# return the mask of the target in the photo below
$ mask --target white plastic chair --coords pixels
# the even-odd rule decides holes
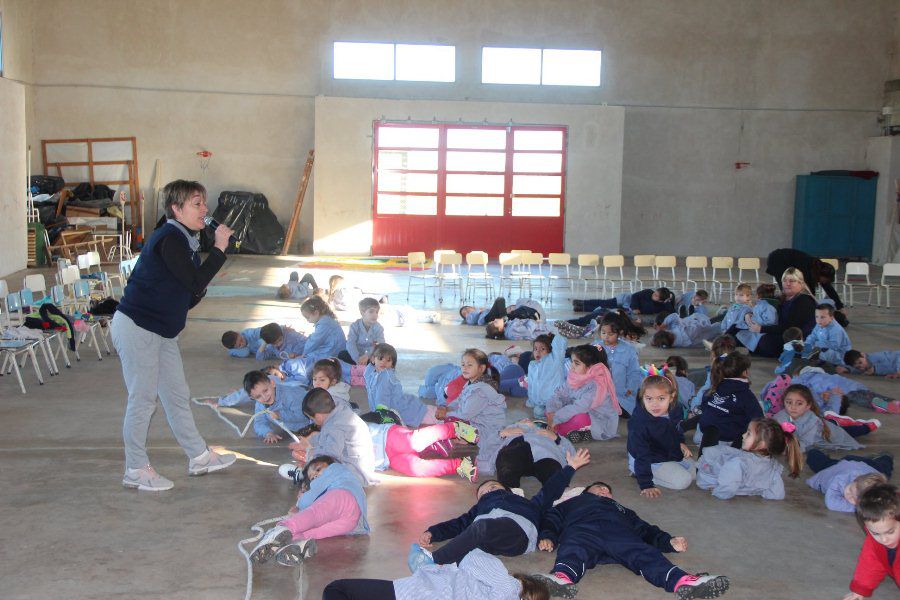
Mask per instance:
[[[603,280],[599,273],[600,258],[599,254],[579,254],[577,257],[578,273],[578,279],[582,281],[584,294],[587,294],[588,283],[593,280],[600,290],[601,284]]]
[[[607,284],[609,285],[609,292],[610,296],[614,296],[618,290],[625,292],[627,286],[629,293],[634,293],[634,280],[625,277],[624,272],[625,259],[623,255],[603,255],[602,260],[603,272],[602,276],[604,292]],[[614,269],[618,271],[618,276],[613,274]],[[601,297],[606,295],[601,292]]]
[[[463,287],[464,283],[464,279],[460,269],[462,262],[462,254],[450,251],[439,251],[441,254],[435,253],[435,263],[438,268],[437,277],[438,303],[443,304],[443,290],[445,286],[449,284],[454,290],[454,297],[463,298],[464,292]]]
[[[529,298],[533,297],[533,286],[536,281],[539,287],[538,292],[539,299],[544,299],[544,288],[545,278],[543,274],[543,264],[544,258],[542,254],[530,252],[527,254],[521,254],[522,273],[520,275],[520,283],[522,287],[522,293],[527,285]]]
[[[677,279],[675,270],[677,265],[677,260],[675,256],[671,255],[665,255],[661,256],[656,256],[654,260],[654,267],[657,287],[666,287],[674,290]],[[663,271],[669,271],[665,274]]]
[[[21,370],[28,358],[30,358],[38,380],[41,386],[45,383],[42,376],[34,348],[41,346],[41,341],[37,340],[24,340],[2,339],[0,342],[0,356],[2,356],[2,363],[0,363],[0,373],[7,375],[14,371],[22,393],[27,394],[26,388],[21,374]],[[21,357],[22,363],[18,362]]]
[[[32,274],[30,275],[26,275],[23,281],[23,287],[31,290],[32,294],[41,294],[35,298],[39,300],[47,297],[48,288],[43,274]]]
[[[423,304],[425,300],[429,283],[434,284],[437,278],[435,273],[431,271],[427,268],[427,260],[425,252],[411,252],[407,254],[408,268],[408,277],[407,302],[409,302],[411,288],[414,283],[423,287]],[[120,277],[122,278],[123,294],[125,284],[130,274],[131,270],[126,267],[126,262],[120,263]]]
[[[848,262],[845,266],[845,275],[843,285],[844,293],[848,300],[849,306],[854,306],[854,297],[856,288],[868,289],[869,292],[866,304],[871,305],[872,291],[878,292],[879,284],[873,284],[869,278],[869,264],[862,262]]]
[[[573,291],[573,279],[570,272],[571,256],[569,253],[548,253],[548,273],[546,277],[547,283],[547,301],[552,303],[552,293],[553,289],[564,289],[563,284],[568,290],[571,295]],[[557,267],[563,274],[556,274]]]
[[[743,283],[751,283],[760,284],[759,271],[761,262],[758,257],[744,257],[738,259],[737,263],[738,267],[738,280]],[[743,272],[753,272],[753,279],[749,279]]]
[[[655,266],[655,255],[635,255],[633,259],[635,270],[634,277],[635,289],[640,290],[646,288],[645,283],[657,280]],[[642,274],[642,269],[649,271],[645,274]]]
[[[891,309],[890,294],[892,288],[900,289],[900,263],[886,263],[883,267],[882,275],[878,291],[878,305],[881,306],[881,288],[884,288],[886,297],[886,307]]]
[[[688,256],[685,260],[686,274],[683,283],[682,292],[686,292],[690,288],[695,290],[704,289],[708,287],[714,287],[715,281],[709,278],[707,270],[709,265],[708,257],[704,256]],[[715,294],[715,289],[707,290],[712,298]],[[701,272],[700,277],[692,273],[692,270]]]
[[[479,288],[484,289],[487,303],[490,303],[495,296],[494,289],[494,277],[487,271],[488,260],[488,256],[486,252],[480,251],[471,251],[466,254],[465,258],[467,269],[466,275],[465,300],[471,299],[474,303],[476,293]]]
[[[711,278],[714,283],[713,295],[715,296],[717,302],[721,303],[726,293],[733,298],[734,294],[733,288],[737,283],[733,278],[734,259],[731,257],[712,257],[711,262],[712,271]],[[723,272],[725,276],[719,276],[718,272]],[[717,286],[718,290],[714,290]]]

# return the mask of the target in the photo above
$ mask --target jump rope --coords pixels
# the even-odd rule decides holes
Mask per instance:
[[[223,421],[242,438],[246,435],[254,421],[261,416],[268,416],[270,420],[289,435],[295,442],[299,442],[299,438],[291,431],[280,420],[275,417],[273,412],[266,408],[253,414],[242,429],[221,413],[219,407],[208,404],[206,400],[218,400],[219,396],[208,396],[191,399],[193,403],[210,408]],[[253,585],[253,563],[250,557],[250,553],[245,546],[251,544],[255,546],[265,533],[265,526],[287,519],[290,515],[286,515],[265,519],[250,526],[250,530],[256,533],[253,536],[239,541],[237,545],[239,552],[244,556],[247,566],[247,572],[245,600],[251,600]],[[299,562],[300,572],[298,580],[300,591],[299,597],[303,598],[303,576],[304,562]]]

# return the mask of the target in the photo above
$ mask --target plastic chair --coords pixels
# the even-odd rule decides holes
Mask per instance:
[[[677,281],[677,277],[675,271],[677,264],[677,260],[675,256],[671,255],[666,255],[662,256],[656,256],[654,260],[654,268],[656,279],[656,283],[658,287],[663,287],[674,288]],[[664,280],[661,273],[664,269],[670,271]]]
[[[443,304],[443,288],[448,283],[454,288],[454,297],[458,296],[461,300],[464,293],[463,288],[464,280],[460,271],[460,267],[462,263],[462,254],[451,251],[439,251],[435,253],[435,264],[440,267],[437,274],[438,303]]]
[[[629,293],[634,293],[634,280],[624,277],[624,269],[625,259],[623,255],[606,255],[602,257],[603,274],[602,276],[604,292],[608,282],[609,288],[610,296],[614,296],[619,288],[623,292],[628,288]],[[614,276],[611,272],[614,268],[618,270],[618,276]]]
[[[487,271],[488,260],[488,256],[486,252],[480,251],[471,251],[466,254],[465,259],[467,267],[465,293],[465,300],[471,299],[474,302],[477,289],[482,288],[485,290],[486,300],[489,304],[495,296],[494,289],[494,277]]]
[[[522,271],[519,276],[523,294],[526,284],[528,288],[528,297],[531,298],[533,291],[533,283],[537,282],[539,286],[539,298],[544,299],[544,286],[545,278],[543,274],[543,264],[544,258],[542,254],[530,252],[527,254],[520,254],[521,260]]]
[[[45,384],[42,376],[36,355],[35,348],[40,346],[42,342],[38,340],[1,339],[0,342],[0,356],[2,356],[2,363],[0,363],[0,373],[7,375],[14,371],[22,393],[27,394],[26,388],[21,374],[21,370],[29,357],[40,385]],[[22,363],[18,362],[21,357]]]
[[[878,292],[879,284],[872,284],[869,278],[869,264],[862,262],[848,262],[845,266],[845,275],[843,285],[844,293],[848,300],[849,306],[854,306],[854,302],[855,288],[859,287],[869,291],[867,304],[871,306],[872,291]]]
[[[711,262],[712,271],[711,275],[714,285],[718,287],[718,291],[713,290],[717,303],[722,301],[726,293],[731,294],[732,298],[734,294],[733,286],[737,283],[733,278],[734,259],[731,257],[712,257]],[[718,276],[718,271],[723,271],[728,274],[724,278]],[[724,287],[728,286],[727,293]]]
[[[24,323],[26,315],[37,314],[38,311],[32,290],[24,288],[15,295],[10,294],[7,298],[11,311],[18,311],[21,319],[20,323]],[[40,348],[49,372],[51,376],[59,373],[51,346],[49,341],[59,332],[46,333],[42,332],[42,339],[38,341],[37,346],[35,346]],[[42,299],[50,300],[49,296],[44,296]]]
[[[600,254],[580,254],[577,256],[578,274],[578,279],[583,282],[583,290],[586,295],[588,284],[591,280],[597,282],[598,290],[602,279],[599,274]],[[590,273],[591,269],[594,272],[592,277]]]
[[[423,304],[426,297],[429,282],[436,282],[436,273],[428,271],[427,264],[427,259],[424,252],[411,252],[407,254],[408,270],[407,302],[409,302],[410,294],[412,285],[417,282],[423,286]],[[130,275],[131,269],[127,268],[127,261],[120,264],[120,273],[119,277],[122,279],[123,293],[125,284]]]
[[[891,288],[896,288],[900,289],[900,263],[886,263],[883,267],[882,275],[879,288],[877,289],[878,293],[878,305],[881,306],[881,288],[884,288],[886,296],[886,307],[891,309],[890,296]]]
[[[744,257],[738,259],[737,263],[738,267],[738,275],[737,279],[741,282],[746,283],[751,283],[760,284],[759,271],[761,262],[759,258],[755,257]],[[754,274],[752,280],[744,276],[744,271],[750,271]]]
[[[547,301],[552,303],[552,293],[553,289],[563,289],[562,287],[554,284],[563,284],[568,288],[570,295],[573,291],[573,279],[570,272],[571,256],[569,253],[548,253],[548,260],[549,269],[546,277],[547,281]],[[557,275],[554,272],[558,266],[560,271],[564,271],[565,275]]]
[[[40,293],[39,299],[46,298],[48,290],[45,279],[43,274],[33,274],[29,275],[26,275],[23,281],[23,288],[29,289],[33,294]]]
[[[634,280],[636,289],[639,290],[648,287],[643,283],[657,280],[655,268],[655,255],[635,255],[633,260],[635,269]],[[642,269],[648,269],[649,273],[642,276]]]
[[[702,289],[706,287],[714,287],[715,281],[709,278],[707,270],[709,263],[707,256],[688,256],[685,260],[686,274],[683,283],[682,292],[687,292],[689,287],[695,290]],[[692,270],[700,270],[701,276],[692,275]],[[707,290],[714,297],[714,290]]]

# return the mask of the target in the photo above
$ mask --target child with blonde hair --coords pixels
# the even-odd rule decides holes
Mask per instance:
[[[796,427],[789,423],[779,423],[773,419],[761,418],[752,421],[743,435],[740,449],[724,445],[719,445],[706,448],[697,463],[697,487],[712,491],[713,496],[720,499],[729,499],[737,495],[759,495],[765,499],[778,500],[784,499],[785,493],[782,475],[784,468],[775,458],[786,455],[790,477],[796,478],[802,467],[802,454],[798,441],[794,435]]]

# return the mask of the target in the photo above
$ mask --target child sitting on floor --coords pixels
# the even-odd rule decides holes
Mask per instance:
[[[867,434],[878,427],[873,422],[871,427],[864,424],[841,426],[838,420],[841,416],[831,413],[824,420],[809,388],[800,384],[793,384],[786,389],[783,398],[784,408],[772,417],[780,423],[789,422],[796,426],[795,436],[800,444],[801,451],[805,452],[814,446],[827,449],[854,450],[863,447],[853,437]]]
[[[669,376],[658,374],[644,378],[639,394],[640,402],[628,422],[627,450],[629,470],[636,477],[642,497],[657,498],[661,495],[660,487],[678,490],[688,489],[695,477],[696,469],[691,452],[684,442],[684,435],[677,427],[677,423],[670,418],[670,412],[677,402],[678,391],[673,375]]]
[[[317,296],[312,296],[301,305],[301,313],[308,322],[314,325],[313,332],[306,341],[303,351],[298,355],[290,358],[284,362],[280,368],[290,377],[302,381],[308,381],[314,364],[318,360],[323,358],[336,357],[342,352],[346,350],[346,338],[341,327],[335,319],[334,314],[325,302]]]
[[[566,435],[573,444],[591,439],[604,440],[616,437],[619,417],[621,413],[611,375],[607,366],[605,352],[588,343],[574,348],[571,354],[572,365],[567,376],[566,383],[558,388],[546,405],[548,425],[561,435]]]
[[[737,495],[760,495],[765,499],[780,500],[784,498],[785,493],[782,475],[784,468],[775,458],[786,454],[790,476],[796,478],[802,467],[802,453],[798,442],[794,435],[795,427],[790,423],[779,423],[773,419],[759,418],[751,422],[743,436],[740,449],[724,445],[713,446],[705,449],[697,464],[697,487],[712,491],[712,495],[720,499],[729,499]]]
[[[279,426],[274,424],[273,419],[281,421],[289,430],[296,432],[309,425],[312,421],[303,413],[303,399],[306,393],[305,389],[294,386],[279,385],[263,372],[258,370],[248,372],[243,378],[243,388],[250,398],[256,402],[255,412],[269,410],[266,414],[257,416],[254,420],[253,426],[256,434],[265,444],[275,444],[282,440],[285,434]]]
[[[491,554],[506,556],[517,556],[535,551],[538,538],[538,529],[542,516],[562,494],[571,481],[577,469],[589,463],[590,455],[586,449],[579,449],[576,453],[567,455],[567,465],[550,478],[536,495],[529,500],[513,493],[498,480],[489,480],[482,483],[476,491],[477,502],[469,511],[453,519],[431,526],[422,533],[410,553],[411,568],[417,565],[432,563],[439,564],[457,563],[471,551],[477,548]],[[450,540],[430,555],[424,550],[431,548],[433,543]]]
[[[898,546],[900,542],[900,497],[897,486],[886,484],[879,484],[871,487],[860,496],[856,511],[857,520],[866,531],[866,537],[861,550],[850,586],[851,593],[845,595],[843,600],[860,600],[871,596],[886,576],[890,576],[900,587],[900,561],[896,558]]]
[[[367,504],[364,490],[355,474],[331,456],[322,455],[309,461],[302,470],[302,486],[296,506],[285,520],[279,522],[265,533],[250,554],[251,560],[257,563],[264,563],[273,556],[282,566],[295,566],[316,553],[316,540],[344,535],[364,535],[370,532],[367,516]]]
[[[688,377],[688,364],[685,358],[679,355],[671,355],[666,360],[666,365],[674,377],[678,390],[678,402],[682,409],[682,419],[690,410],[690,404],[691,400],[695,394],[696,388],[694,384]]]
[[[735,351],[737,347],[737,343],[735,338],[726,334],[715,337],[712,343],[709,358],[710,362],[705,368],[705,378],[703,383],[696,391],[690,402],[689,413],[690,416],[699,415],[700,407],[703,397],[709,393],[711,385],[711,376],[712,368],[716,363],[720,356],[727,355]],[[692,377],[700,375],[696,380],[703,376],[703,371],[698,371],[690,373]]]
[[[414,428],[424,424],[434,424],[438,422],[435,417],[436,409],[435,405],[425,405],[418,397],[403,392],[402,386],[396,376],[397,353],[394,347],[386,343],[377,345],[373,353],[372,363],[367,366],[365,372],[365,380],[369,406],[373,409],[378,406],[383,406],[398,413],[402,419],[404,424]]]
[[[256,352],[256,360],[292,359],[302,355],[305,349],[308,340],[306,336],[286,326],[282,326],[276,323],[270,323],[260,328],[260,337],[262,341]]]
[[[629,414],[634,413],[638,390],[641,384],[642,376],[638,359],[638,352],[631,343],[620,338],[625,334],[620,318],[606,316],[602,321],[599,328],[600,346],[606,355],[610,372],[616,388],[616,396],[621,407]]]
[[[848,350],[844,356],[844,364],[849,367],[838,367],[838,373],[851,373],[867,375],[881,376],[891,379],[900,379],[900,351],[885,351],[869,353],[865,353],[855,350]]]
[[[358,305],[361,317],[350,325],[347,336],[346,348],[339,353],[338,358],[352,365],[367,365],[376,346],[385,342],[384,328],[378,322],[379,313],[381,305],[373,298],[362,298]]]
[[[501,430],[499,435],[505,442],[498,454],[496,464],[497,480],[508,488],[519,488],[522,476],[535,476],[543,485],[566,464],[566,455],[575,455],[575,448],[568,439],[527,419],[522,419],[513,425]]]
[[[656,332],[651,342],[651,346],[664,348],[681,347],[692,347],[699,346],[705,340],[713,339],[719,332],[717,327],[711,324],[709,318],[702,314],[696,313],[683,319],[674,313],[663,312],[656,315],[655,326]]]
[[[816,325],[810,334],[804,341],[804,358],[817,358],[821,361],[833,365],[843,365],[845,353],[851,349],[851,342],[845,330],[834,318],[835,308],[830,304],[824,303],[817,306],[815,312]]]
[[[501,560],[476,548],[470,552],[456,564],[438,565],[422,565],[413,571],[413,576],[394,580],[354,579],[336,580],[327,585],[322,595],[323,600],[389,600],[417,598],[435,600],[478,599],[505,600],[549,600],[549,593],[545,584],[530,576],[519,573],[510,574]]]
[[[229,356],[241,358],[255,357],[260,345],[263,343],[260,337],[261,328],[245,328],[240,333],[233,331],[227,331],[222,335],[221,342],[228,351]]]
[[[718,597],[728,589],[729,581],[725,576],[691,575],[674,565],[663,556],[662,552],[686,552],[688,547],[686,537],[675,537],[642,520],[631,510],[621,505],[613,499],[611,488],[608,484],[598,481],[589,485],[582,493],[547,510],[541,523],[539,549],[550,552],[557,548],[555,563],[550,575],[536,575],[548,584],[552,595],[567,598],[574,598],[577,593],[576,583],[584,576],[587,570],[603,564],[620,564],[654,585],[674,594],[678,600]]]
[[[731,327],[746,328],[745,317],[752,313],[751,301],[752,291],[752,287],[746,283],[741,283],[734,289],[733,296],[734,302],[729,306],[722,319],[721,324],[721,332],[726,333]]]
[[[336,405],[328,391],[320,388],[314,388],[307,393],[303,401],[303,411],[316,425],[320,431],[289,445],[293,458],[300,463],[305,463],[319,456],[326,455],[335,457],[352,470],[365,487],[378,482],[375,472],[375,459],[371,438],[367,424],[346,405],[342,403]],[[281,465],[279,472],[295,468],[293,465]]]
[[[777,300],[775,296],[775,284],[761,284],[757,287],[756,294],[757,299],[749,315],[745,315],[743,320],[735,325],[734,336],[751,352],[755,351],[761,338],[765,334],[748,330],[750,322],[765,326],[778,324]]]
[[[300,280],[299,275],[296,271],[291,271],[288,282],[280,286],[276,295],[280,299],[304,300],[316,291],[318,287],[314,278],[311,274],[307,273]]]
[[[811,449],[807,454],[806,461],[811,470],[816,474],[805,482],[813,489],[824,494],[826,507],[830,510],[841,512],[854,512],[860,495],[869,487],[878,483],[886,483],[893,471],[893,457],[887,453],[870,456],[844,456],[839,460],[833,459],[818,449]]]
[[[314,365],[312,371],[312,388],[326,389],[332,397],[336,404],[343,402],[355,410],[359,408],[357,404],[350,402],[350,385],[342,380],[342,371],[341,362],[334,358],[328,358],[317,361]]]
[[[546,413],[546,406],[558,388],[565,384],[566,372],[565,368],[567,341],[562,335],[544,334],[535,338],[532,344],[532,357],[527,368],[527,391],[528,399],[525,405],[531,407],[536,418],[543,418]]]
[[[497,392],[497,375],[486,354],[479,349],[469,348],[463,354],[461,360],[462,376],[467,382],[459,396],[453,403],[436,409],[436,416],[439,420],[450,419],[462,420],[476,427],[479,433],[479,449],[476,468],[482,473],[491,474],[495,473],[495,461],[502,443],[499,433],[506,425],[506,398]]]

